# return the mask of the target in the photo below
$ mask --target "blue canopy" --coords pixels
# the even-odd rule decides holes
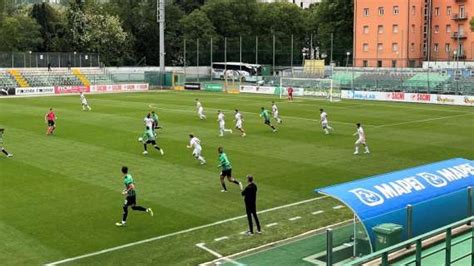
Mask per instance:
[[[413,223],[414,227],[414,235],[421,234],[466,217],[468,201],[466,191],[467,187],[474,186],[474,161],[461,158],[457,158],[371,177],[315,190],[316,192],[330,196],[339,200],[350,208],[363,224],[373,244],[375,239],[371,229],[378,224],[388,222],[397,223],[406,226],[406,213],[405,209],[407,205],[414,205]]]

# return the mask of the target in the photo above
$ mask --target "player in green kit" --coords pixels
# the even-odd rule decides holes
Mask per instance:
[[[124,176],[124,182],[125,188],[122,193],[122,194],[126,196],[125,202],[123,208],[123,212],[122,221],[116,223],[116,226],[123,227],[121,226],[126,226],[126,222],[128,214],[128,207],[131,206],[132,210],[137,211],[141,211],[146,212],[150,214],[150,216],[153,216],[153,212],[151,208],[147,208],[140,206],[136,206],[136,193],[135,188],[134,181],[132,177],[128,172],[128,167],[124,166],[123,166],[121,170],[121,171]]]
[[[232,167],[230,162],[227,156],[224,152],[223,147],[219,147],[218,149],[219,157],[219,163],[218,167],[222,169],[220,176],[220,180],[221,182],[222,188],[221,192],[227,192],[227,190],[224,179],[227,177],[228,181],[236,184],[239,185],[240,189],[243,190],[243,188],[242,183],[238,181],[234,178],[232,176]]]
[[[154,148],[158,150],[161,154],[162,155],[164,155],[164,150],[157,145],[156,141],[156,137],[154,132],[151,128],[147,126],[142,138],[141,136],[138,140],[138,141],[143,143],[144,147],[144,151],[143,154],[146,155],[148,154],[147,148],[147,144],[150,144],[154,146]]]
[[[3,144],[3,136],[5,129],[1,128],[0,129],[0,148],[1,152],[5,154],[7,157],[11,157],[14,155],[10,153],[9,153],[4,149]]]
[[[261,107],[261,110],[260,117],[264,118],[264,123],[270,127],[272,128],[273,132],[275,132],[278,130],[271,124],[270,117],[270,116],[267,110],[263,107]]]
[[[158,125],[159,120],[158,115],[154,112],[156,111],[152,111],[151,113],[151,117],[153,120],[153,130],[158,129],[162,128],[159,126]]]

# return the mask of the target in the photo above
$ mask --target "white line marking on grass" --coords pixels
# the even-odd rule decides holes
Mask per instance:
[[[343,208],[346,206],[340,205],[336,205],[338,206],[334,206],[333,209],[336,209],[334,210]]]
[[[247,233],[247,231],[243,231],[238,234],[243,235]]]
[[[179,231],[146,239],[110,248],[105,249],[98,251],[90,253],[57,261],[45,264],[48,265],[56,265],[68,262],[75,261],[86,258],[96,256],[102,254],[107,253],[142,244],[170,237],[187,233],[214,226],[229,222],[247,217],[246,215],[242,215],[231,218],[199,226]],[[259,214],[269,212],[302,204],[326,198],[329,196],[320,196],[322,197],[313,198],[301,201],[280,206],[264,210],[258,212]]]
[[[293,217],[288,219],[289,221],[293,221],[298,220],[302,218],[301,216],[295,216],[297,217]]]
[[[217,242],[228,239],[230,238],[227,236],[222,236],[224,237],[216,238],[213,240]]]
[[[314,215],[320,214],[325,212],[323,210],[319,210],[311,213]]]
[[[390,124],[386,124],[375,126],[375,128],[379,128],[386,127],[402,125],[427,122],[450,118],[465,116],[474,114],[472,113],[464,113],[462,114],[461,114],[449,116],[438,117],[425,119],[409,121],[405,122],[395,123]]]
[[[215,251],[205,246],[205,243],[200,243],[196,244],[197,247],[202,249],[208,252],[218,258],[234,264],[237,265],[243,265],[231,259],[227,258]]]
[[[157,109],[157,108],[156,104],[149,104],[148,107],[152,109]]]
[[[259,252],[260,251],[269,250],[281,246],[278,244],[285,242],[289,243],[293,240],[299,239],[312,234],[316,232],[321,231],[326,229],[353,222],[353,219],[343,221],[323,227],[305,232],[299,235],[294,236],[286,239],[279,240],[272,242],[253,248],[248,249],[234,254],[230,255],[208,262],[200,264],[201,265],[213,265],[222,260],[239,257],[243,255],[244,254],[251,253],[255,251]],[[268,247],[273,247],[269,249],[264,249]]]
[[[278,223],[274,222],[276,223],[271,223],[264,226],[268,227],[272,227],[278,225]]]

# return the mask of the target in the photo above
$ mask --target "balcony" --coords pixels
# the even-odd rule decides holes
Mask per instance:
[[[467,1],[468,0],[454,0],[458,3],[463,3]]]
[[[459,40],[463,39],[462,40],[467,38],[467,35],[463,32],[453,32],[451,36],[452,39],[461,39]]]
[[[453,60],[457,60],[455,59],[461,60],[466,59],[466,54],[464,50],[455,50],[453,53]],[[459,54],[456,53],[460,52],[459,53]]]
[[[462,12],[464,13],[459,13],[453,14],[451,18],[456,21],[468,20],[467,19],[469,18],[467,12]]]

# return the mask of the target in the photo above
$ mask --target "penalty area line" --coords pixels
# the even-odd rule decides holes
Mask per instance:
[[[146,239],[129,243],[114,247],[105,249],[90,253],[85,254],[78,256],[44,264],[48,266],[57,265],[78,260],[95,256],[107,253],[142,244],[154,241],[179,235],[222,224],[229,222],[247,217],[246,215],[242,215],[231,218],[195,227],[194,227],[179,231]],[[263,210],[258,212],[259,214],[269,212],[302,204],[327,198],[329,196],[320,196],[322,197],[313,198],[301,201],[279,206]]]
[[[197,246],[199,248],[204,250],[213,255],[219,259],[221,259],[234,264],[237,265],[244,265],[242,264],[237,262],[229,258],[225,257],[219,253],[205,246],[205,243],[199,243],[194,246]],[[198,264],[201,265],[203,264]]]

